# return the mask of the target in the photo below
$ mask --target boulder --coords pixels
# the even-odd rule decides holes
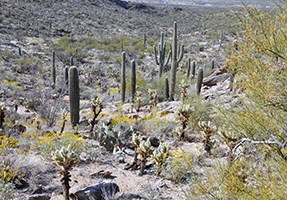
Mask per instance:
[[[98,200],[113,199],[115,194],[118,192],[119,192],[119,186],[115,183],[101,183],[96,185],[87,187],[78,191],[73,194],[70,195],[72,200],[88,200],[86,199],[93,200]]]

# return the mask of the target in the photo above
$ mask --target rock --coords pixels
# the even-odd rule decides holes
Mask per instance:
[[[50,200],[51,199],[50,195],[46,194],[35,194],[37,195],[33,195],[28,198],[28,200]]]
[[[118,196],[117,200],[146,200],[148,199],[137,194],[132,194],[128,193],[130,194],[122,194],[119,198]]]
[[[219,82],[224,81],[230,77],[230,74],[228,73],[223,73],[225,74],[221,74],[210,77],[207,77],[203,79],[203,85],[210,86],[216,85]]]
[[[158,147],[160,143],[159,139],[155,137],[151,137],[149,138],[151,145],[151,146],[156,147]]]
[[[78,191],[73,194],[70,195],[72,200],[88,200],[86,199],[93,200],[98,200],[113,199],[115,194],[118,192],[119,192],[119,186],[115,183],[100,183],[100,184],[88,187]]]
[[[32,195],[37,194],[42,194],[43,192],[44,191],[42,186],[41,185],[37,187],[32,191],[31,195],[32,193]]]

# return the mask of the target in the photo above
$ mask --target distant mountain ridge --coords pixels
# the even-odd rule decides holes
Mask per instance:
[[[267,0],[124,0],[126,1],[140,3],[159,4],[166,4],[181,5],[208,6],[242,6],[243,4],[252,5],[263,7],[268,7],[274,5],[271,1]]]

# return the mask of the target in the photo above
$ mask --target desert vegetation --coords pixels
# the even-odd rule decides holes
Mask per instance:
[[[242,8],[161,6],[127,2],[118,0],[94,1],[65,0],[57,2],[50,1],[4,0],[0,2],[0,16],[0,70],[1,74],[0,91],[0,199],[157,199],[285,199],[285,173],[287,154],[286,104],[285,75],[287,34],[286,25],[287,12],[285,4],[279,4],[272,9],[262,10],[247,5]]]

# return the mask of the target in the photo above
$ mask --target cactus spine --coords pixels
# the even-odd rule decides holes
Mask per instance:
[[[135,62],[133,59],[131,62],[131,91],[132,101],[133,103],[135,99],[136,89],[136,67]]]
[[[201,91],[203,79],[203,70],[201,67],[198,72],[197,81],[197,94],[199,95]]]
[[[171,51],[169,51],[169,52],[166,59],[165,60],[166,43],[164,41],[164,33],[161,33],[160,44],[158,46],[158,51],[155,45],[154,47],[154,51],[156,64],[159,66],[159,77],[161,77],[164,69],[168,63],[170,59],[171,55]]]
[[[55,51],[52,51],[52,78],[53,84],[52,82],[53,86],[54,88],[56,84],[56,74],[55,59]]]
[[[125,64],[126,60],[125,59],[125,52],[123,52],[122,55],[122,60],[121,75],[121,102],[124,103],[125,101],[126,84],[126,79]]]
[[[181,44],[179,48],[177,42],[177,22],[174,22],[173,27],[173,39],[172,48],[171,65],[171,82],[169,100],[174,100],[175,87],[176,83],[176,72],[179,62],[182,60],[184,51],[184,46],[182,45]]]
[[[70,109],[70,113],[71,123],[73,127],[77,125],[79,121],[80,115],[79,117],[80,103],[79,84],[79,79],[78,72],[77,68],[73,66],[73,67],[70,68],[69,73],[69,93]]]
[[[191,60],[189,57],[188,60],[186,62],[187,74],[187,78],[191,77],[190,76],[191,66]]]

